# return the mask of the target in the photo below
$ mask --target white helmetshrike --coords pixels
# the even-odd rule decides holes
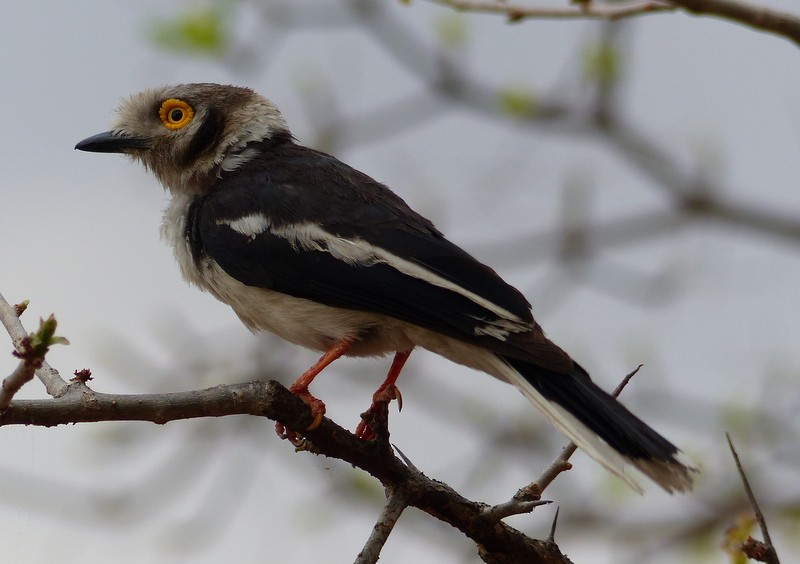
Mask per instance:
[[[679,450],[592,382],[585,370],[545,336],[524,296],[490,269],[448,240],[429,222],[385,186],[327,154],[296,144],[280,112],[271,102],[247,88],[209,84],[187,84],[146,90],[122,102],[112,130],[78,142],[79,150],[128,154],[154,173],[171,195],[161,232],[173,248],[184,278],[229,305],[252,331],[270,331],[291,342],[325,353],[290,389],[307,402],[317,423],[325,412],[324,404],[308,392],[308,385],[323,368],[340,356],[396,355],[389,375],[374,397],[373,406],[400,396],[394,382],[412,349],[419,346],[515,385],[551,422],[594,459],[641,492],[625,469],[631,464],[669,492],[690,490],[694,469],[678,461]],[[360,424],[357,434],[370,438],[372,430]]]

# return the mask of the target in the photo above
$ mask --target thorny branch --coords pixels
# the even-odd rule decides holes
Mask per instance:
[[[411,464],[395,455],[388,441],[388,409],[377,414],[371,413],[369,422],[376,432],[376,441],[363,441],[326,418],[317,429],[306,431],[302,449],[349,462],[376,477],[388,492],[388,500],[382,516],[358,560],[364,563],[375,562],[395,523],[406,506],[416,507],[460,530],[477,544],[480,555],[486,562],[497,563],[525,561],[556,563],[569,561],[553,543],[532,539],[499,521],[498,517],[486,513],[487,505],[466,499],[446,484],[429,479]],[[47,427],[70,423],[108,421],[148,421],[159,424],[183,419],[244,414],[267,417],[292,429],[307,429],[312,422],[310,412],[303,402],[277,382],[250,382],[175,393],[131,395],[97,393],[86,385],[88,373],[63,385],[57,397],[45,400],[16,400],[0,413],[0,425],[35,425]],[[19,309],[10,305],[0,295],[0,318],[14,340],[20,355],[26,354],[34,365],[41,363],[46,346],[33,358],[30,354],[30,336],[26,335],[18,317]],[[56,321],[51,318],[43,343],[47,344],[60,339],[53,336]],[[45,377],[45,385],[53,382]]]
[[[240,414],[263,416],[295,429],[307,429],[312,421],[311,413],[302,401],[277,382],[257,382],[223,385],[196,391],[161,394],[123,395],[97,393],[81,382],[72,383],[61,397],[47,400],[21,400],[13,402],[9,409],[0,415],[0,426],[18,424],[48,426],[71,423],[99,421],[149,421],[160,424],[182,419]],[[486,562],[570,562],[552,543],[532,539],[485,513],[486,504],[468,500],[447,485],[429,478],[396,456],[387,440],[363,441],[327,418],[318,428],[305,432],[305,450],[349,462],[377,478],[389,492],[402,492],[399,503],[418,508],[460,530],[478,545],[479,552]]]

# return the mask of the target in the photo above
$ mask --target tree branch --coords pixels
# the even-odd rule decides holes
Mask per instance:
[[[387,489],[387,501],[382,512],[371,533],[364,547],[355,560],[355,564],[374,564],[378,561],[381,551],[394,527],[399,519],[402,513],[408,505],[404,490],[391,490]]]
[[[63,424],[104,421],[146,421],[161,424],[177,420],[204,417],[215,417],[238,414],[263,415],[274,417],[281,413],[267,383],[259,382],[217,386],[200,390],[159,394],[107,394],[93,391],[80,381],[69,385],[63,394],[56,399],[33,400],[16,400],[0,417],[0,426],[21,424],[50,427]]]
[[[60,397],[54,399],[14,401],[7,411],[0,415],[0,426],[18,424],[48,426],[71,423],[102,421],[148,421],[160,424],[183,419],[243,414],[262,416],[282,423],[289,429],[307,429],[312,422],[310,411],[302,401],[277,382],[256,381],[242,384],[221,385],[201,390],[162,394],[122,395],[97,393],[81,382],[72,383]],[[431,479],[398,458],[385,437],[375,441],[364,441],[326,418],[318,428],[305,431],[304,450],[343,460],[367,472],[379,480],[388,491],[397,493],[407,505],[416,507],[456,528],[477,543],[481,557],[490,563],[521,562],[566,563],[570,561],[553,544],[533,539],[485,513],[486,504],[467,500],[446,484]]]

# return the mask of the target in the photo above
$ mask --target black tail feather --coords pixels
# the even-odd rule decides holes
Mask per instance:
[[[519,372],[540,393],[547,399],[561,406],[602,439],[617,452],[631,459],[672,462],[678,451],[677,447],[663,437],[627,409],[615,398],[592,382],[585,370],[575,363],[572,371],[566,374],[549,371],[526,362],[506,357],[507,362]]]

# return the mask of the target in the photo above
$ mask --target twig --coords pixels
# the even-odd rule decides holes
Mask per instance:
[[[559,474],[572,468],[572,464],[569,461],[570,457],[574,454],[577,449],[577,445],[570,441],[563,449],[561,453],[535,481],[519,490],[514,497],[520,499],[536,499],[540,498],[545,489],[550,485]]]
[[[510,3],[500,0],[430,0],[431,2],[450,7],[459,11],[477,12],[498,14],[506,16],[510,22],[517,22],[526,19],[590,19],[615,20],[659,12],[675,11],[676,7],[664,2],[654,1],[633,2],[621,5],[607,5],[584,2],[578,7],[559,8],[537,7]]]
[[[354,564],[373,564],[377,562],[380,556],[380,553],[395,525],[399,519],[402,513],[408,505],[404,489],[402,488],[395,488],[387,489],[387,500],[382,512],[378,520],[375,524],[369,537],[364,547],[357,557]]]
[[[21,388],[25,384],[33,379],[36,369],[40,368],[44,360],[44,356],[48,349],[48,345],[41,346],[43,342],[39,341],[39,346],[34,346],[32,343],[34,335],[30,335],[23,339],[16,351],[15,350],[13,355],[21,359],[16,369],[7,377],[2,382],[0,386],[0,412],[5,411],[10,405],[12,399]]]
[[[9,304],[0,293],[0,323],[2,323],[11,337],[15,350],[19,353],[24,353],[23,344],[24,340],[28,335],[17,314],[15,307]],[[42,361],[41,366],[34,371],[36,375],[44,385],[46,390],[49,395],[55,398],[59,397],[64,394],[69,387],[69,383],[64,380],[55,369],[50,366],[46,361]]]
[[[543,492],[559,474],[572,468],[572,464],[568,461],[577,449],[577,445],[570,441],[564,448],[560,454],[542,474],[533,482],[517,491],[513,499],[526,500],[536,500],[540,499]],[[644,366],[640,364],[634,370],[627,374],[612,392],[612,396],[618,397],[636,373]]]
[[[0,321],[6,329],[11,337],[15,349],[18,349],[22,344],[23,340],[27,335],[20,321],[17,312],[17,308],[8,303],[0,293]]]
[[[524,500],[520,499],[515,496],[508,501],[484,509],[482,513],[487,517],[496,521],[499,521],[509,516],[528,513],[532,512],[536,507],[552,503],[552,500]]]
[[[750,558],[754,558],[769,564],[779,564],[779,559],[776,551],[772,543],[764,516],[753,492],[729,433],[726,433],[726,438],[732,455],[743,484],[744,489],[757,521],[761,530],[764,542],[760,543],[749,537],[742,547],[742,551]]]
[[[6,410],[9,406],[12,399],[22,386],[33,379],[36,368],[35,364],[27,360],[21,360],[15,370],[3,380],[0,389],[0,412]]]
[[[635,369],[626,375],[623,379],[612,392],[611,395],[616,398],[618,397],[631,380],[638,372],[643,366],[641,363]]]
[[[68,344],[67,339],[55,335],[57,324],[56,318],[52,314],[48,319],[41,320],[37,331],[23,338],[18,348],[13,354],[22,361],[11,375],[4,379],[0,388],[0,413],[8,408],[12,399],[24,384],[32,380],[36,369],[40,368],[49,349],[54,344]],[[19,306],[14,306],[15,311],[19,311]]]

